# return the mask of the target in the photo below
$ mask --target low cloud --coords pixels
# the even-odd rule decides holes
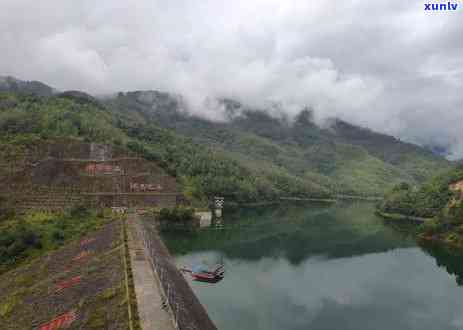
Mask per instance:
[[[454,152],[454,157],[463,156],[463,137],[460,133],[463,78],[463,45],[460,41],[463,24],[460,11],[443,13],[425,12],[422,1],[391,0],[338,2],[314,1],[240,0],[232,1],[142,0],[135,2],[113,0],[69,2],[63,1],[2,0],[0,16],[0,42],[2,46],[0,73],[28,80],[40,80],[60,89],[78,89],[97,94],[140,89],[156,89],[182,94],[196,113],[212,118],[218,118],[216,107],[207,106],[204,101],[209,98],[233,98],[250,105],[261,106],[274,102],[280,103],[288,114],[293,114],[305,106],[314,107],[318,120],[334,116],[420,144],[445,146]]]

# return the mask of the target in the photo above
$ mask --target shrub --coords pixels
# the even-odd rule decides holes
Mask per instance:
[[[88,206],[83,204],[79,204],[77,205],[76,205],[70,209],[69,214],[72,218],[83,217],[88,217],[90,214],[90,210]]]
[[[432,220],[424,223],[420,226],[420,232],[427,236],[430,236],[441,233],[442,232],[442,228],[441,224],[437,221],[436,220]]]
[[[158,218],[160,222],[168,222],[180,224],[186,224],[190,223],[195,220],[194,211],[192,208],[180,206],[171,209],[167,208],[164,208],[160,210]]]
[[[447,242],[456,243],[460,240],[459,239],[458,235],[454,233],[450,233],[450,235],[449,233],[445,239]]]
[[[451,207],[449,207],[447,216],[450,223],[454,224],[455,225],[463,224],[463,202],[459,201]]]
[[[456,228],[456,232],[461,235],[463,235],[463,225],[461,225]]]
[[[53,231],[51,235],[52,240],[56,242],[60,242],[64,241],[65,237],[63,230],[57,229]]]
[[[41,237],[36,233],[30,229],[29,229],[22,223],[20,223],[5,231],[0,239],[0,263],[9,263],[13,262],[17,259],[19,259],[25,255],[27,250],[31,248],[39,249],[43,247],[42,246]]]

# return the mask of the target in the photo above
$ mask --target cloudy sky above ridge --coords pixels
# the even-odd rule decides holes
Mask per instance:
[[[290,115],[304,106],[314,107],[318,118],[337,116],[349,121],[414,142],[450,147],[455,156],[463,156],[463,136],[460,132],[463,121],[463,2],[457,1],[459,8],[454,12],[425,12],[424,1],[383,0],[361,1],[237,0],[233,1],[147,0],[132,1],[110,0],[56,1],[0,0],[0,75],[10,75],[27,80],[39,80],[59,89],[80,89],[95,94],[142,89],[157,89],[183,94],[196,112],[211,117],[214,110],[203,106],[205,97],[230,97],[255,106],[279,101]]]

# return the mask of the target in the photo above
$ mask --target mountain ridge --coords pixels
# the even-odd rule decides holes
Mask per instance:
[[[279,166],[298,176],[319,176],[317,180],[326,181],[326,176],[335,175],[335,180],[341,183],[340,191],[354,193],[366,192],[377,195],[387,190],[379,187],[381,183],[373,179],[360,187],[351,189],[354,183],[348,178],[353,176],[360,177],[362,173],[354,173],[360,168],[368,166],[378,170],[375,176],[385,176],[387,180],[379,180],[391,187],[389,180],[397,183],[401,180],[415,184],[426,178],[440,167],[446,168],[450,166],[450,162],[428,150],[412,144],[403,142],[395,138],[347,123],[338,119],[328,128],[321,128],[313,122],[313,114],[308,108],[301,111],[292,122],[275,117],[263,110],[243,107],[237,102],[233,101],[232,108],[233,112],[228,121],[215,122],[185,112],[177,98],[169,99],[167,94],[159,94],[155,92],[138,92],[119,93],[118,96],[106,102],[109,108],[121,117],[130,118],[134,125],[144,124],[148,122],[155,122],[162,127],[173,130],[177,133],[192,139],[196,142],[212,146],[242,161],[249,161],[250,153],[252,158]],[[151,96],[151,103],[146,101],[146,93]],[[229,102],[226,106],[226,113],[229,109]],[[373,183],[374,189],[368,189]],[[160,100],[154,96],[160,95]]]
[[[396,184],[403,182],[416,185],[436,172],[453,167],[452,163],[426,149],[371,130],[353,125],[335,118],[327,129],[320,127],[313,121],[313,111],[307,108],[303,109],[291,120],[270,114],[266,110],[249,107],[230,99],[218,100],[227,118],[223,121],[214,121],[203,118],[189,112],[181,96],[157,91],[143,91],[123,92],[100,98],[78,91],[56,92],[44,98],[63,99],[80,105],[69,108],[74,109],[90,107],[96,114],[101,112],[103,124],[118,132],[134,148],[154,159],[162,160],[171,171],[179,171],[187,186],[194,190],[200,186],[203,194],[210,179],[219,184],[207,194],[244,189],[249,193],[244,199],[259,200],[259,193],[267,199],[271,196],[290,197],[310,196],[312,191],[317,197],[340,194],[379,196]],[[237,186],[229,180],[222,181],[226,162],[231,164],[233,176],[238,175],[243,181]],[[214,170],[198,164],[209,161],[213,163],[219,160]],[[194,154],[187,156],[193,150],[201,150],[202,160],[197,160]],[[256,185],[265,186],[266,193],[255,191],[249,195]],[[192,167],[181,158],[189,158],[190,162],[201,162]],[[259,179],[249,181],[249,186],[245,188],[245,177]],[[29,89],[25,88],[26,94],[35,94]],[[167,140],[173,145],[164,145]],[[12,91],[20,94],[16,87]]]

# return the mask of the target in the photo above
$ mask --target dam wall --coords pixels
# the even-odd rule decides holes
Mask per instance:
[[[217,330],[217,328],[209,317],[205,309],[196,296],[188,283],[178,269],[168,250],[163,243],[157,231],[156,226],[152,221],[142,219],[140,225],[140,237],[147,252],[147,256],[151,266],[158,278],[168,304],[172,312],[177,329],[184,330]]]

